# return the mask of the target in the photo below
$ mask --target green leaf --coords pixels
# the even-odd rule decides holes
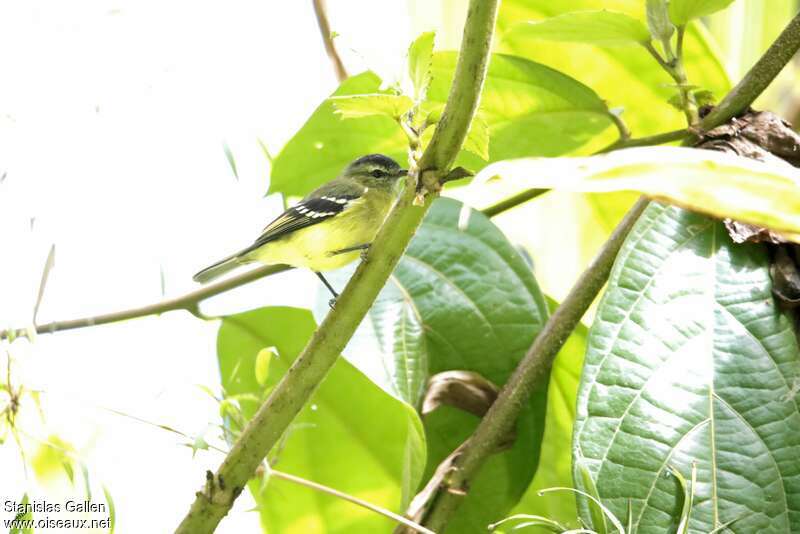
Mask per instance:
[[[266,384],[269,373],[270,365],[273,359],[279,357],[275,347],[269,347],[262,349],[258,352],[255,363],[255,376],[259,385],[263,386]]]
[[[665,476],[669,465],[686,474],[697,464],[694,504],[689,527],[692,532],[708,532],[738,517],[736,532],[792,532],[800,529],[800,493],[794,489],[800,473],[800,400],[791,388],[800,378],[800,354],[791,319],[778,310],[773,299],[766,246],[758,245],[733,245],[721,223],[681,209],[654,203],[645,211],[620,252],[590,333],[580,390],[574,440],[576,461],[587,466],[603,501],[616,515],[624,515],[630,498],[637,532],[674,532],[681,517],[681,488],[673,477]]]
[[[683,25],[691,20],[705,16],[724,9],[731,4],[734,0],[670,0],[669,7],[669,15],[674,24],[679,25]]]
[[[524,59],[502,55],[494,55],[491,60],[478,114],[486,124],[491,142],[488,149],[488,161],[534,155],[556,156],[575,152],[610,126],[605,104],[592,90],[559,72]],[[365,73],[345,80],[332,98],[323,103],[276,157],[272,169],[270,191],[300,196],[336,176],[353,159],[368,153],[383,153],[401,162],[407,157],[407,139],[399,126],[389,116],[369,116],[344,120],[335,112],[334,102],[340,102],[336,97],[379,93],[380,80],[373,73]],[[425,109],[434,112],[442,108],[448,96],[457,58],[455,52],[434,53],[431,70],[432,78]],[[470,132],[469,150],[476,152],[477,156],[463,151],[456,164],[476,171],[486,165],[480,158],[486,155],[485,130],[479,121]]]
[[[106,502],[108,506],[109,512],[109,520],[110,524],[108,534],[114,534],[116,519],[116,513],[114,501],[111,493],[109,489],[103,484],[103,490]]]
[[[480,115],[476,115],[473,119],[462,148],[471,152],[487,162],[490,158],[489,150],[490,134],[488,124]]]
[[[434,44],[435,32],[427,32],[422,34],[411,44],[408,54],[408,61],[409,75],[414,88],[414,99],[418,102],[425,101],[427,90],[431,81],[431,66]]]
[[[663,42],[671,38],[675,30],[673,25],[670,20],[668,10],[668,0],[647,0],[646,5],[647,22],[650,32],[654,38]]]
[[[549,42],[545,47],[541,41],[507,33],[514,26],[522,22],[540,20],[579,10],[608,9],[624,13],[638,20],[646,20],[645,2],[641,0],[503,0],[498,19],[498,30],[501,36],[498,52],[513,54],[553,67],[587,85],[609,102],[609,107],[625,109],[626,122],[635,136],[643,136],[685,127],[684,115],[664,103],[673,92],[673,80],[652,58],[643,47],[607,47],[565,42]],[[704,27],[695,22],[688,24],[684,41],[684,62],[689,80],[694,84],[709,90],[718,95],[724,95],[730,87],[724,66]],[[613,140],[618,133],[610,128],[606,134],[592,143],[592,148],[598,149]]]
[[[379,115],[384,115],[396,120],[409,111],[413,105],[413,101],[409,97],[404,95],[382,94],[363,94],[365,95],[341,96],[335,96],[330,99],[334,106],[335,112],[343,118],[358,118]]]
[[[452,199],[441,198],[436,200],[389,281],[344,353],[345,357],[389,393],[416,407],[428,375],[454,369],[472,371],[498,385],[503,384],[525,353],[547,317],[546,304],[527,263],[488,218]],[[541,390],[533,393],[518,422],[516,439],[511,449],[493,456],[476,480],[472,481],[470,495],[447,531],[461,533],[485,532],[485,525],[502,518],[518,500],[527,487],[536,468],[543,429],[546,391]],[[425,417],[429,448],[427,474],[469,436],[479,421],[475,416],[445,405]],[[336,285],[343,285],[350,271],[344,270],[330,274]],[[315,309],[319,318],[327,312],[327,297],[321,297]]]
[[[639,20],[624,13],[604,10],[567,13],[537,22],[524,22],[510,29],[508,36],[512,38],[517,37],[548,40],[586,43],[605,46],[627,46],[648,43],[651,38],[650,33],[645,25]]]
[[[28,522],[33,523],[33,515],[31,511],[25,511],[15,514],[14,521],[20,522],[24,525]],[[9,529],[8,534],[33,534],[35,529],[25,526],[22,527],[13,527]],[[22,510],[25,510],[30,501],[27,492],[19,502],[23,506]]]
[[[540,467],[537,471],[532,482],[519,502],[512,510],[512,514],[531,514],[549,518],[564,524],[576,524],[577,512],[574,496],[564,493],[540,495],[540,491],[547,488],[568,486],[572,485],[572,457],[570,448],[565,446],[571,439],[575,417],[575,404],[588,331],[586,326],[580,323],[570,336],[554,362],[549,382],[544,434],[541,449]],[[555,309],[556,303],[549,300],[551,310]]]
[[[494,53],[491,59],[478,113],[489,129],[490,142],[488,162],[528,155],[555,156],[574,152],[610,126],[605,103],[595,92],[573,79],[553,69],[521,58]],[[444,52],[435,54],[432,68],[433,80],[428,94],[430,101],[444,103],[448,95],[457,58],[456,53]],[[456,164],[478,171],[485,163],[474,158],[467,158],[463,156]]]
[[[475,179],[490,182],[497,177],[514,182],[520,188],[557,188],[586,192],[636,191],[720,218],[729,217],[736,220],[770,228],[782,233],[789,239],[800,242],[800,172],[790,165],[776,158],[768,163],[714,151],[674,147],[643,147],[617,151],[605,155],[586,158],[522,159],[496,163],[487,168]]]
[[[344,121],[335,112],[333,102],[329,98],[320,105],[302,127],[283,148],[273,160],[269,191],[282,193],[289,196],[303,196],[316,187],[336,177],[346,165],[358,157],[371,153],[382,153],[400,162],[405,161],[407,150],[407,139],[395,121],[386,116],[372,116]],[[370,71],[347,78],[332,96],[340,96],[379,93],[380,79]]]
[[[232,151],[227,143],[223,142],[223,150],[230,167],[235,178],[238,182],[239,178],[236,162]]]
[[[425,440],[419,417],[412,409],[383,392],[345,360],[340,358],[269,457],[275,468],[321,483],[395,511],[402,510],[419,482],[425,459]],[[223,320],[218,337],[218,354],[223,387],[231,395],[261,394],[262,388],[255,377],[255,362],[258,354],[264,347],[275,346],[281,356],[272,361],[266,387],[274,387],[299,353],[316,327],[309,311],[292,308],[273,307],[259,309],[227,317]],[[262,492],[261,481],[252,481],[249,486],[255,497],[264,528],[271,532],[298,534],[314,531],[335,532],[387,532],[395,525],[383,517],[330,496],[272,477]],[[249,419],[257,409],[257,403],[242,403],[242,414]]]

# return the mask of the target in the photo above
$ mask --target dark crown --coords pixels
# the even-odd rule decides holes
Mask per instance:
[[[352,169],[369,166],[379,167],[390,171],[400,169],[400,165],[393,159],[381,154],[368,154],[357,159],[348,165],[348,169]]]

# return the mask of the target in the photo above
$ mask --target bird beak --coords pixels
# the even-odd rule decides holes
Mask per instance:
[[[401,169],[398,171],[398,175],[401,176],[407,176],[408,172],[408,170],[406,169]]]

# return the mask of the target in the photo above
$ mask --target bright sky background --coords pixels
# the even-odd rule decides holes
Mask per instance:
[[[38,317],[39,323],[108,312],[161,300],[161,269],[167,297],[197,288],[190,278],[196,270],[249,242],[280,209],[277,199],[263,199],[268,183],[269,166],[256,141],[261,138],[274,154],[337,84],[323,48],[310,2],[81,1],[38,0],[0,3],[0,175],[7,174],[0,186],[0,327],[29,325],[44,263],[51,245],[56,245],[55,263]],[[197,385],[219,389],[215,348],[216,322],[205,323],[183,312],[40,337],[32,345],[23,340],[13,343],[12,385],[42,391],[43,425],[29,397],[17,423],[27,434],[26,448],[53,433],[72,444],[90,470],[96,502],[102,502],[101,483],[107,485],[116,502],[118,532],[171,531],[187,511],[206,469],[216,469],[222,457],[214,452],[199,452],[195,459],[177,436],[103,410],[110,408],[195,435],[216,419],[217,406]],[[396,72],[414,32],[410,12],[433,9],[423,2],[329,0],[331,23],[349,70],[356,73],[367,65],[386,73]],[[295,272],[242,289],[206,303],[204,312],[215,315],[270,304],[309,304],[317,284],[310,273]],[[30,471],[26,474],[11,438],[0,449],[0,503],[27,493],[38,500],[58,493],[82,500],[83,492],[52,481],[43,487]],[[252,498],[240,499],[218,532],[258,532]],[[222,151],[223,141],[231,147],[241,176],[237,183]],[[0,352],[4,382],[6,356]],[[429,23],[436,23],[436,14],[425,14]]]

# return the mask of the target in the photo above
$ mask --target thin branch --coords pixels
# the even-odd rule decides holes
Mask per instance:
[[[56,321],[35,326],[36,334],[42,334],[106,324],[179,310],[184,310],[194,314],[198,314],[198,305],[201,301],[227,291],[270,275],[286,271],[291,267],[283,265],[260,266],[244,273],[201,288],[176,298],[166,299],[152,304],[99,315],[61,321]],[[27,329],[21,328],[0,331],[0,340],[10,338],[21,337],[27,335]]]
[[[461,453],[455,460],[445,487],[441,488],[422,524],[434,531],[443,531],[449,519],[465,498],[470,481],[486,459],[498,449],[504,436],[508,435],[532,390],[546,386],[553,360],[607,280],[617,254],[633,225],[649,203],[645,198],[640,198],[618,225],[593,261],[582,274],[568,295],[549,319],[529,350],[501,391],[497,399],[463,448]]]
[[[221,519],[225,516],[262,460],[277,442],[330,369],[364,317],[399,260],[431,204],[435,194],[426,196],[422,206],[413,205],[418,197],[416,179],[428,180],[428,190],[435,193],[438,180],[446,174],[460,148],[476,109],[486,72],[499,0],[470,0],[462,44],[450,94],[441,119],[428,148],[420,160],[421,177],[410,175],[405,188],[379,230],[364,260],[359,266],[337,301],[336,305],[315,332],[304,349],[245,428],[216,473],[208,477],[203,491],[198,492],[190,510],[176,530],[178,534],[201,534],[213,532]]]
[[[611,144],[595,153],[596,154],[602,154],[621,149],[634,147],[658,145],[682,140],[692,136],[691,132],[687,129],[680,129],[650,136],[638,138],[623,139],[619,139]]]
[[[618,130],[619,136],[619,141],[623,141],[631,139],[631,133],[627,125],[620,115],[609,110],[607,114],[609,118]]]
[[[481,210],[487,217],[492,217],[509,210],[523,203],[538,197],[547,192],[551,189],[528,189],[500,201]]]
[[[425,534],[434,534],[436,533],[402,516],[358,498],[321,484],[286,473],[272,469],[269,475],[328,494],[370,510],[379,514],[383,515],[416,531]]]
[[[753,66],[742,79],[726,96],[700,123],[701,128],[707,131],[726,122],[746,110],[766,88],[792,58],[800,48],[800,14],[798,14],[790,22],[764,54]]]
[[[325,4],[325,0],[312,0],[314,10],[318,25],[325,49],[332,63],[339,84],[348,78],[348,74],[340,57],[336,48],[330,28]]]

